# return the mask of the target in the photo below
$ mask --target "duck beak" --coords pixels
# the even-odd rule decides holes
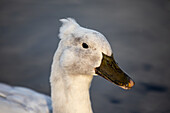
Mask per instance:
[[[99,67],[95,68],[95,73],[99,75],[109,81],[113,83],[114,83],[120,87],[124,89],[131,89],[134,85],[135,84],[133,80],[124,72],[122,70],[118,65],[114,59],[113,57],[113,53],[111,56],[108,56],[103,53],[102,54],[103,56],[102,61]]]

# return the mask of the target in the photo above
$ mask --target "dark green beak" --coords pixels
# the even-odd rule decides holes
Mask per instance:
[[[102,54],[103,56],[102,61],[99,67],[95,68],[96,75],[97,74],[101,76],[107,80],[113,83],[114,83],[120,87],[124,89],[129,89],[133,87],[135,83],[134,82],[125,72],[123,72],[116,62],[113,57],[113,53],[111,56],[108,56],[103,53]]]

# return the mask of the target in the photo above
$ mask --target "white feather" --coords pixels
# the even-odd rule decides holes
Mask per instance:
[[[41,94],[37,92],[27,88],[19,87],[13,87],[6,84],[4,84],[0,83],[0,113],[52,113],[51,100],[49,96]]]

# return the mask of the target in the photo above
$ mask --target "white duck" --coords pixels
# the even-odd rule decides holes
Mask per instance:
[[[94,75],[99,75],[112,82],[125,89],[129,89],[135,84],[118,66],[113,57],[112,51],[110,46],[108,42],[104,36],[100,33],[94,30],[87,29],[82,27],[73,19],[68,18],[66,19],[62,19],[60,20],[63,24],[60,30],[59,36],[61,40],[58,46],[58,48],[54,56],[51,71],[51,75],[50,80],[51,84],[52,108],[51,103],[50,97],[44,95],[28,89],[20,87],[12,87],[4,84],[0,84],[0,113],[47,113],[51,112],[53,107],[53,113],[92,113],[91,103],[89,96],[89,90],[93,76]]]

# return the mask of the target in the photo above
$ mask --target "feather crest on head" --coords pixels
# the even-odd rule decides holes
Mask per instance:
[[[79,24],[72,18],[69,18],[65,19],[60,19],[60,22],[62,22],[62,26],[61,26],[59,31],[60,31],[59,35],[60,39],[62,39],[66,37],[68,37],[66,36],[70,34],[76,29],[74,28],[79,27]]]

